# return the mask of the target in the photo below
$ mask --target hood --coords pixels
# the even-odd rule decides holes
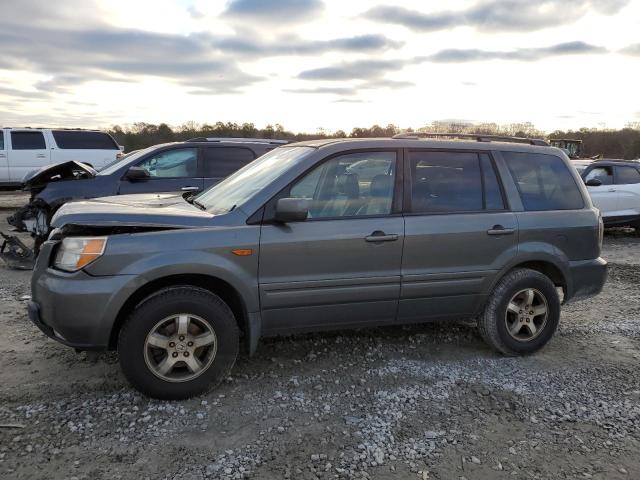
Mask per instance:
[[[137,194],[98,198],[84,201],[71,202],[62,206],[52,218],[51,225],[56,229],[67,225],[77,225],[103,227],[133,227],[176,228],[195,228],[209,226],[214,215],[186,202],[180,194]]]
[[[91,178],[96,177],[97,171],[88,165],[77,161],[69,161],[63,163],[48,165],[27,173],[23,179],[23,186],[32,188],[45,185],[51,181],[78,179]]]

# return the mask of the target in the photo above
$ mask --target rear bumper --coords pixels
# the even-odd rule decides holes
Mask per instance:
[[[606,280],[607,274],[607,263],[602,257],[596,259],[581,261],[576,261],[570,262],[569,271],[571,277],[566,296],[565,301],[572,301],[587,298],[599,294],[602,290]]]

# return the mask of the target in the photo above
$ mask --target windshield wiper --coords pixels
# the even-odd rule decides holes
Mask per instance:
[[[190,199],[190,203],[191,203],[196,206],[202,210],[206,211],[207,209],[205,205],[201,203],[194,199]]]

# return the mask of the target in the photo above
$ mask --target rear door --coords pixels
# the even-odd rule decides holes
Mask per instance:
[[[150,178],[143,180],[131,181],[123,177],[120,181],[118,194],[125,194],[163,192],[192,192],[196,193],[202,189],[204,183],[198,172],[198,147],[180,147],[154,153],[134,165],[143,167],[149,172]]]
[[[34,170],[51,163],[50,152],[47,146],[44,133],[38,130],[15,130],[10,130],[9,136],[8,149],[9,177],[12,182],[21,182],[25,175]]]
[[[407,206],[405,216],[405,243],[402,261],[402,284],[399,311],[399,321],[413,321],[434,317],[460,316],[474,313],[484,299],[483,295],[494,276],[516,253],[518,237],[516,217],[508,208],[502,187],[496,175],[495,162],[487,152],[416,150],[408,150],[405,174],[405,197]]]
[[[640,172],[637,167],[620,165],[614,166],[615,176],[615,187],[617,191],[618,203],[617,216],[624,217],[630,217],[635,218],[640,217]]]
[[[617,211],[619,207],[619,196],[617,191],[617,187],[614,183],[614,172],[612,166],[589,166],[583,175],[585,183],[594,179],[599,180],[601,184],[598,186],[586,186],[594,205],[600,210],[603,217],[609,217],[618,216]]]
[[[340,154],[326,160],[291,185],[281,196],[310,199],[309,216],[306,221],[283,224],[266,223],[262,226],[260,244],[259,283],[264,333],[272,333],[327,327],[336,328],[368,324],[393,322],[396,317],[400,286],[400,271],[404,234],[404,222],[400,211],[401,169],[397,151],[375,151]]]
[[[204,188],[206,188],[217,183],[257,158],[251,149],[243,147],[213,146],[202,147],[201,166]]]
[[[8,157],[7,154],[4,130],[0,130],[0,183],[8,183],[11,181],[9,175]]]

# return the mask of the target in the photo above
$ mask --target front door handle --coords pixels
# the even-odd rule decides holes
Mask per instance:
[[[500,225],[494,225],[491,229],[487,230],[487,234],[490,235],[507,235],[512,234],[516,231],[515,230],[514,228],[505,228],[504,226]]]
[[[195,191],[199,190],[199,187],[191,186],[186,186],[181,188],[182,191]]]
[[[37,158],[44,158],[47,156],[44,154],[37,154]]]
[[[617,189],[611,188],[607,191],[610,192],[616,192],[616,190]]]
[[[364,238],[366,242],[384,242],[395,241],[400,237],[396,234],[386,234],[383,231],[377,230],[370,235]]]

